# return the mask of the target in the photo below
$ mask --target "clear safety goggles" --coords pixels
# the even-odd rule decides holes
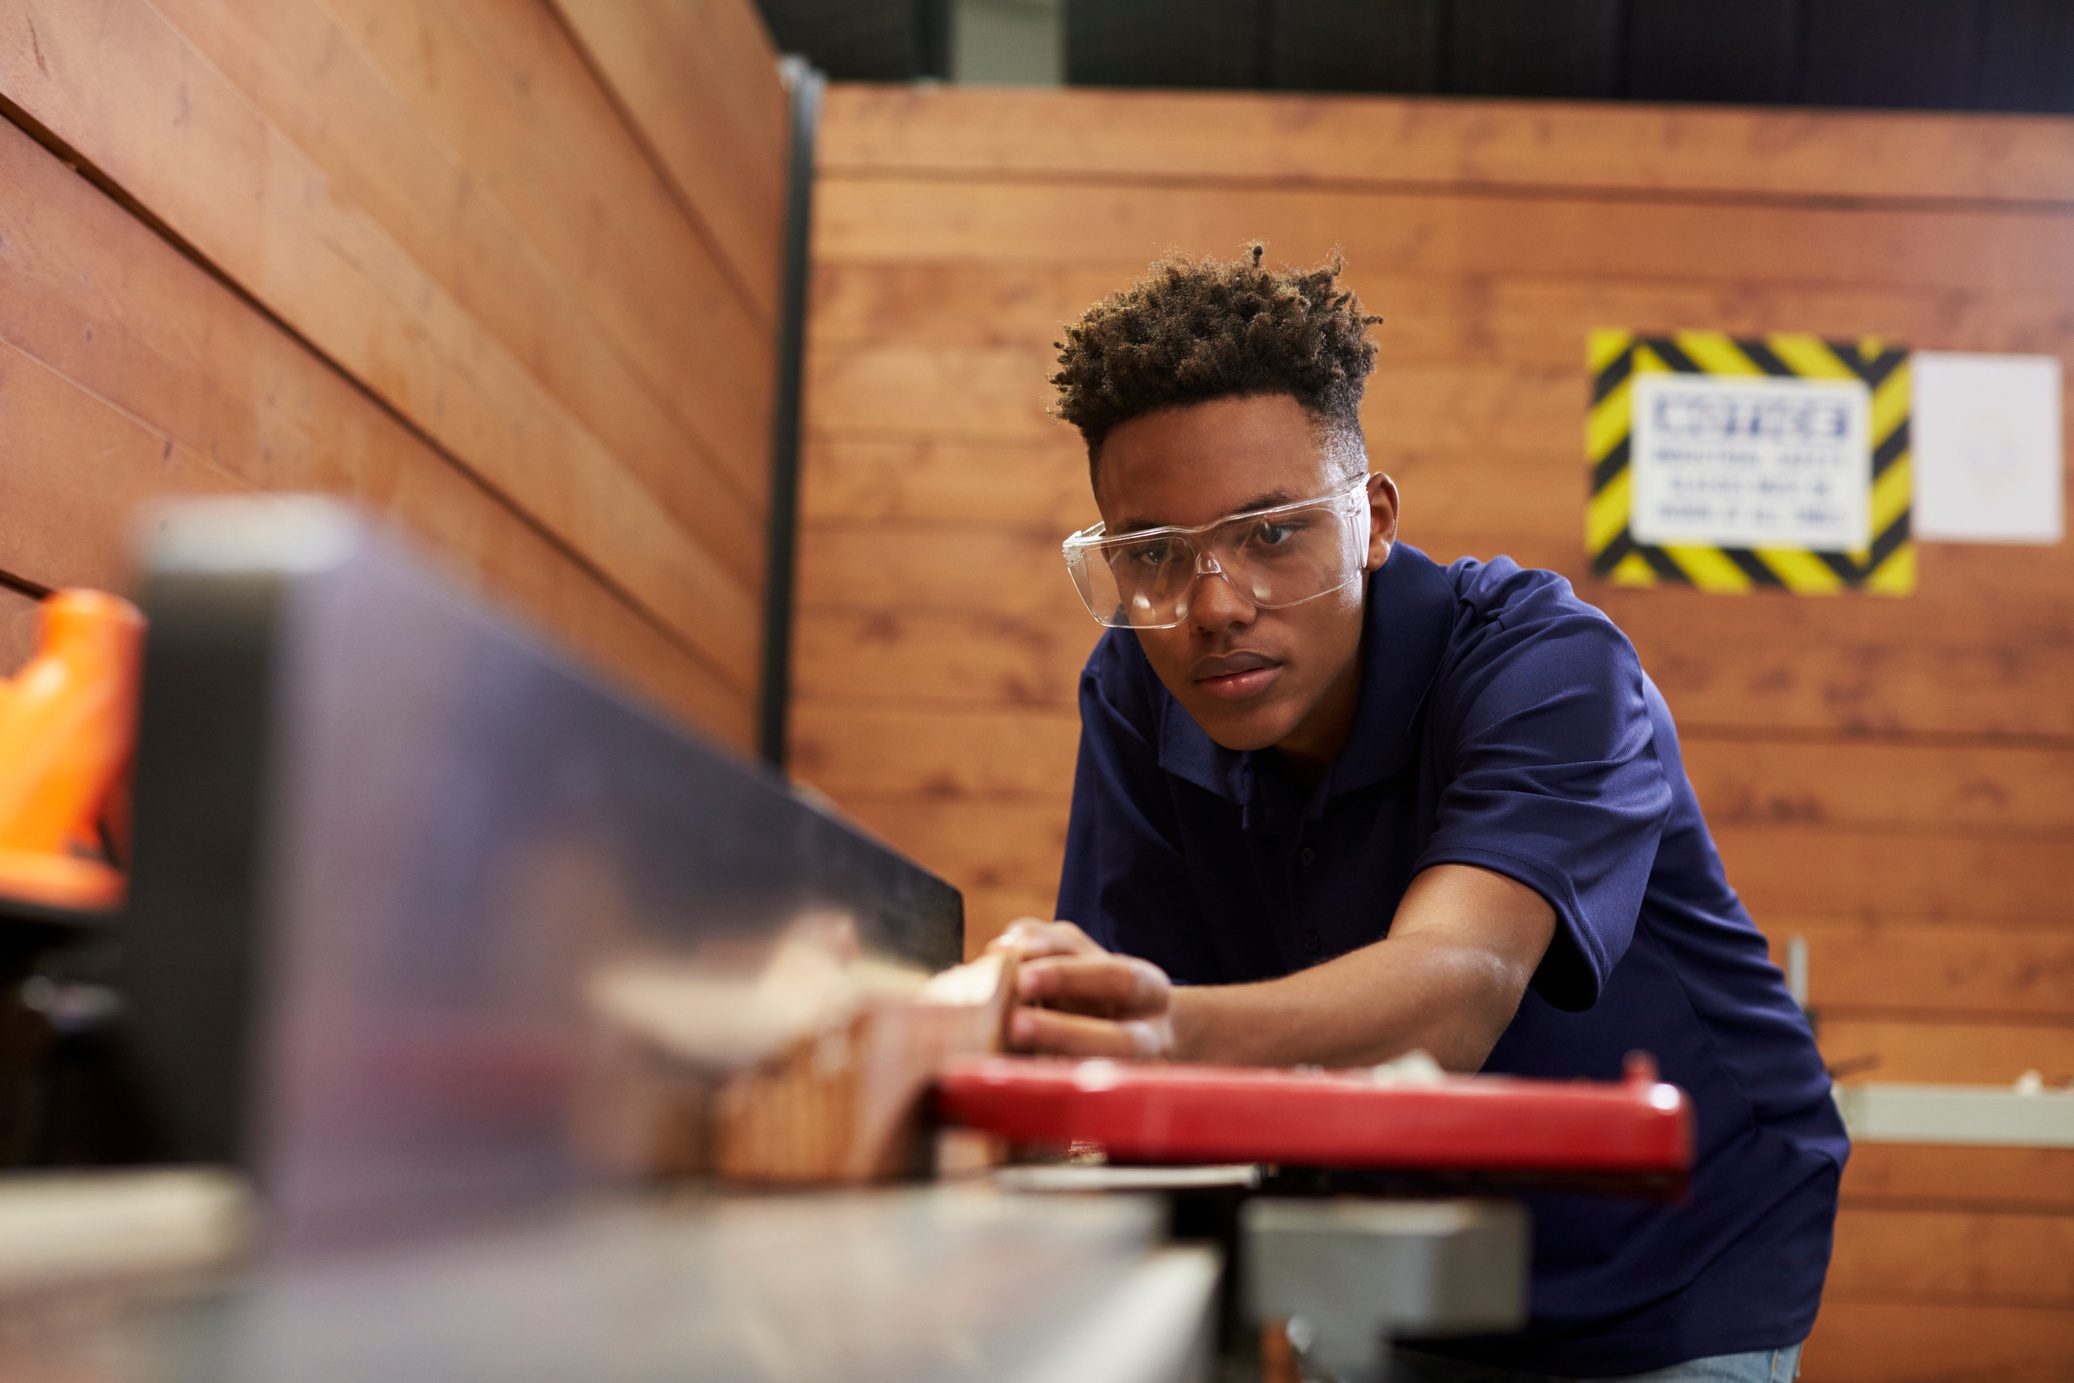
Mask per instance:
[[[1097,622],[1110,627],[1152,629],[1177,627],[1188,619],[1190,598],[1199,578],[1218,577],[1255,608],[1280,609],[1327,595],[1359,580],[1366,566],[1369,528],[1366,478],[1340,494],[1232,515],[1197,527],[1168,526],[1109,537],[1100,523],[1066,538],[1062,552],[1077,590]]]

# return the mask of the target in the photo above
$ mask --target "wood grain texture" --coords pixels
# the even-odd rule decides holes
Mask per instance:
[[[789,138],[787,100],[777,74],[777,54],[754,8],[740,0],[547,0],[582,45],[596,70],[659,163],[679,199],[692,213],[717,251],[731,262],[740,288],[768,321],[776,321],[784,211],[784,167]]]
[[[232,493],[245,489],[231,476],[149,426],[110,407],[10,343],[0,342],[0,429],[11,464],[0,465],[0,509],[12,517],[0,530],[0,567],[49,587],[84,586],[123,592],[129,589],[125,518],[139,505],[162,495]]]
[[[695,487],[725,486],[720,513],[737,500],[759,515],[766,486],[775,325],[767,302],[744,297],[728,262],[702,236],[698,210],[674,199],[552,11],[540,0],[325,0],[352,41],[399,94],[426,135],[446,143],[462,176],[450,199],[434,200],[425,212],[435,223],[424,247],[411,245],[421,263],[445,253],[460,260],[456,277],[473,289],[497,274],[449,223],[480,202],[506,217],[553,288],[578,302],[607,340],[585,352],[618,359],[643,381],[688,439],[669,451],[667,470],[652,457],[643,477],[678,508]],[[519,354],[536,361],[543,346],[528,342]],[[400,208],[382,219],[393,227],[409,214]]]
[[[988,943],[1014,921],[1028,916],[1049,920],[1055,916],[1056,879],[1048,883],[1019,888],[1007,888],[974,886],[965,889],[965,955],[968,960],[983,954]]]
[[[1905,1082],[1970,1083],[2010,1086],[2025,1071],[2037,1069],[2050,1084],[2074,1078],[2074,1026],[2058,1015],[2058,1021],[2028,1022],[2019,1014],[2006,1021],[1950,1021],[1932,1012],[1869,1018],[1823,1015],[1818,1038],[1826,1060],[1833,1066],[1874,1057],[1879,1059],[1849,1079]]]
[[[1886,743],[1868,738],[1838,741],[1719,739],[1688,733],[1683,744],[1684,765],[1710,821],[1717,824],[1836,825],[1987,832],[2058,839],[2074,848],[2074,750]]]
[[[739,587],[753,591],[762,579],[755,490],[716,459],[725,456],[754,475],[768,416],[768,383],[752,352],[720,350],[721,332],[688,352],[683,341],[638,340],[623,346],[595,319],[566,262],[550,261],[506,202],[524,190],[580,212],[584,199],[567,193],[584,182],[555,168],[484,169],[463,159],[481,147],[532,148],[535,141],[512,138],[518,119],[481,97],[482,80],[467,82],[467,49],[444,32],[405,35],[410,52],[437,54],[442,81],[426,88],[399,86],[413,71],[383,70],[354,40],[385,32],[379,18],[363,17],[354,34],[314,0],[287,4],[221,0],[168,0],[160,7],[185,37],[317,165],[340,193],[367,210],[407,253],[659,498],[671,517],[725,565]],[[451,90],[465,115],[434,127],[418,109],[425,97]],[[670,388],[640,367],[643,361],[679,362],[678,392],[697,384],[693,398],[673,407]],[[683,302],[684,313],[726,307],[726,290],[712,267],[692,261],[715,289]],[[662,266],[685,264],[684,246],[663,243],[649,257]],[[571,54],[574,81],[563,85],[602,101]],[[542,74],[540,97],[583,109]],[[759,333],[739,310],[727,335],[754,340]],[[631,176],[653,178],[622,134],[618,142],[635,166]],[[604,189],[615,170],[602,166],[590,175]]]
[[[1563,367],[1577,364],[1580,333],[1612,322],[1640,330],[1667,330],[1702,324],[1744,335],[1788,327],[1830,336],[1890,335],[1922,348],[2062,353],[2073,329],[2066,295],[1995,293],[1978,288],[1878,283],[1837,287],[1788,281],[1746,280],[1724,283],[1626,276],[1618,269],[1589,277],[1533,277],[1508,264],[1475,264],[1449,274],[1399,272],[1387,263],[1349,262],[1344,282],[1387,321],[1374,334],[1381,371],[1407,361],[1473,361]],[[1129,280],[1116,266],[1063,263],[882,262],[858,259],[821,261],[814,277],[813,344],[818,348],[896,343],[1015,347],[1035,351],[1061,338],[1061,326]]]
[[[1808,942],[1810,1002],[1824,1013],[1871,1009],[1929,1011],[2053,1020],[2074,1012],[2074,928],[2063,923],[2025,926],[1996,925],[1968,918],[1938,924],[1891,918],[1803,917],[1769,912],[1762,920],[1776,963],[1784,964],[1786,941],[1797,934]]]
[[[1801,1377],[1807,1383],[2060,1383],[2074,1373],[2074,1312],[2056,1308],[1995,1307],[1904,1301],[1826,1301],[1803,1356]]]
[[[949,861],[958,869],[958,884],[984,890],[1007,889],[1026,894],[1055,893],[1064,849],[1066,818],[1063,802],[993,802],[980,804],[894,798],[880,799],[850,794],[844,806],[868,829],[917,861]]]
[[[802,608],[795,627],[794,694],[802,706],[817,699],[889,700],[908,705],[990,705],[1072,710],[1080,670],[1100,631],[1093,623],[893,609],[873,611],[833,610]]]
[[[36,647],[37,603],[28,597],[11,590],[0,591],[0,670],[0,675],[12,676],[33,654]]]
[[[1254,237],[1269,241],[1274,261],[1310,265],[1340,246],[1350,265],[1399,274],[1450,276],[1498,269],[1528,277],[1619,277],[1724,285],[1754,280],[1834,288],[1909,284],[1920,289],[2065,292],[2074,282],[2065,215],[2047,207],[1778,205],[1736,200],[1617,200],[1583,195],[1451,194],[1296,187],[1272,194],[1183,183],[1132,186],[1096,181],[962,183],[889,176],[830,180],[816,202],[816,254],[826,261],[1036,263],[1072,262],[1108,268],[1124,283],[1173,246],[1229,256]]]
[[[1842,1192],[1847,1205],[2014,1211],[2024,1209],[2074,1215],[2074,1149],[2046,1149],[1863,1143],[1854,1146],[1843,1177]]]
[[[126,585],[126,540],[135,502],[198,489],[316,490],[352,498],[401,527],[465,587],[493,596],[650,700],[737,747],[748,744],[753,717],[748,697],[576,556],[430,446],[357,387],[14,127],[0,126],[0,262],[0,334],[17,388],[0,389],[0,475],[17,489],[0,567],[51,584]],[[29,427],[31,396],[44,401],[39,432]]]
[[[745,690],[753,681],[759,631],[752,598],[718,560],[674,523],[658,499],[384,228],[356,203],[159,13],[140,0],[92,0],[80,4],[9,0],[0,7],[0,93],[80,154],[225,274],[545,529],[578,551]]]
[[[2067,890],[2061,872],[2069,850],[2065,842],[1836,829],[1774,828],[1726,825],[1712,830],[1730,879],[1754,914],[1820,912],[1880,916],[2074,923],[2074,895]]]
[[[1090,495],[1086,460],[1076,438],[1068,434],[1029,446],[963,445],[926,436],[885,439],[825,434],[808,437],[802,456],[802,525],[815,533],[894,522],[1008,525],[1054,543],[1101,518]]]
[[[1837,1242],[1825,1294],[1829,1301],[1857,1299],[1956,1302],[1985,1305],[2074,1309],[2074,1216],[1850,1206],[1838,1213]]]
[[[1599,193],[1658,192],[1783,196],[2074,202],[2074,137],[2061,119],[2032,117],[1803,112],[1512,101],[1290,96],[1245,98],[1178,92],[1084,92],[1065,102],[1052,93],[1007,89],[838,86],[831,93],[820,158],[831,172],[879,175],[894,169],[992,179],[1019,176],[1105,177],[1142,183],[1185,178],[1305,183],[1420,182],[1451,188],[1560,187]]]
[[[802,706],[793,727],[792,764],[794,773],[834,796],[891,792],[923,799],[952,800],[1036,797],[1051,805],[1070,789],[1079,734],[1077,713],[1032,714],[984,709],[973,711],[922,711],[904,707],[812,702]]]

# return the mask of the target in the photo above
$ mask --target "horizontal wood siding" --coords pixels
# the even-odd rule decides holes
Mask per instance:
[[[614,81],[616,49],[593,50],[549,0],[0,0],[0,97],[11,150],[35,181],[7,180],[0,210],[23,227],[0,254],[8,342],[155,432],[207,459],[209,481],[261,489],[314,488],[354,497],[392,518],[464,578],[514,603],[553,636],[732,745],[749,745],[758,657],[785,108],[772,51],[747,0],[712,0],[707,24],[649,36],[650,62],[691,58],[726,75],[694,99],[647,111]],[[169,464],[157,478],[138,472],[96,489],[92,509],[11,512],[48,554],[92,554],[96,582],[122,585],[121,540],[133,500],[208,486]],[[660,151],[706,139],[728,148],[738,176],[684,181]],[[35,449],[12,429],[0,432],[8,467],[82,465],[84,440]],[[13,574],[50,585],[58,566],[26,550]],[[80,184],[46,202],[30,189],[56,180]]]
[[[1015,915],[1052,909],[1077,740],[1076,676],[1097,634],[1060,569],[1058,540],[1095,518],[1077,437],[1045,414],[1057,328],[1169,248],[1227,254],[1264,235],[1272,258],[1307,263],[1341,247],[1351,283],[1387,322],[1363,414],[1373,461],[1401,482],[1406,538],[1439,559],[1504,554],[1565,573],[1624,627],[1681,721],[1687,764],[1735,882],[1775,945],[1805,937],[1824,1053],[1878,1078],[2007,1082],[2027,1068],[2074,1075],[2074,548],[1925,546],[1918,595],[1905,600],[1722,597],[1615,589],[1589,580],[1582,561],[1584,337],[1595,326],[1876,334],[1923,347],[2074,354],[2074,122],[2048,118],[1762,112],[1501,102],[836,87],[824,124],[811,338],[793,751],[799,771],[872,828],[966,888],[973,946]],[[2074,1376],[2074,1299],[2064,1273],[2074,1162],[2025,1150],[1865,1146],[1847,1174],[1835,1274],[1807,1364],[1809,1380],[2039,1379]]]

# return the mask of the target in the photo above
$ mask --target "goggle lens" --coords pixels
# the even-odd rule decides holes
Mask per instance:
[[[1090,533],[1067,540],[1066,561],[1085,604],[1100,623],[1113,627],[1172,628],[1188,619],[1188,603],[1199,579],[1223,579],[1243,598],[1258,608],[1286,608],[1339,590],[1358,577],[1365,566],[1368,530],[1364,485],[1339,496],[1230,517],[1196,529],[1165,528],[1107,539]]]

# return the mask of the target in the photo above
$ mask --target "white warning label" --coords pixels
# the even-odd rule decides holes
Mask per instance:
[[[1862,381],[1647,373],[1633,379],[1630,526],[1636,542],[1660,546],[1697,545],[1849,552],[1869,547],[1872,451],[1870,444],[1870,391]]]

